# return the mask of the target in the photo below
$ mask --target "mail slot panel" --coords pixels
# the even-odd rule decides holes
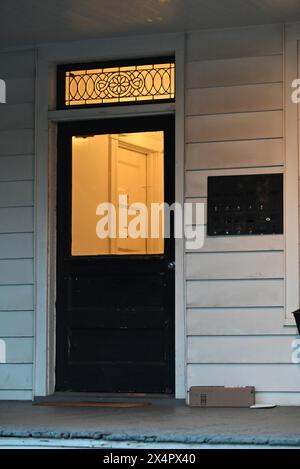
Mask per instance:
[[[258,175],[216,176],[208,177],[208,207],[207,232],[208,236],[248,235],[269,234],[283,234],[283,174],[260,174]]]

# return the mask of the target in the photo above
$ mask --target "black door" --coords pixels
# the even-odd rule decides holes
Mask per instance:
[[[132,203],[142,202],[148,209],[152,203],[166,203],[171,205],[174,201],[174,116],[155,117],[108,120],[60,124],[58,134],[57,242],[57,334],[56,391],[126,393],[174,393],[174,285],[175,275],[173,225],[172,214],[169,238],[161,231],[161,227],[167,219],[166,212],[160,215],[160,229],[156,237],[149,234],[153,216],[147,215],[147,234],[136,218],[142,211],[128,212],[126,221],[120,218],[121,209],[129,209]],[[99,204],[106,202],[117,207],[111,212],[99,209]],[[99,228],[108,230],[109,236],[99,235]],[[132,226],[140,236],[127,234]]]

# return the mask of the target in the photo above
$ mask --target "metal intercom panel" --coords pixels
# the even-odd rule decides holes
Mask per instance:
[[[207,232],[208,236],[248,235],[269,234],[283,234],[283,174],[260,174],[258,175],[252,175],[220,176],[208,177],[208,201]]]

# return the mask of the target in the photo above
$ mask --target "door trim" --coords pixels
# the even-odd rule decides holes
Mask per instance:
[[[185,149],[184,126],[184,58],[185,34],[165,34],[159,35],[84,41],[77,43],[64,43],[42,46],[38,49],[36,61],[35,147],[36,158],[35,170],[35,333],[34,369],[33,374],[33,397],[53,395],[55,383],[55,315],[56,227],[55,218],[56,196],[56,165],[57,151],[56,144],[57,122],[127,116],[153,115],[175,113],[175,199],[183,205],[184,199],[184,157]],[[174,54],[176,63],[176,103],[172,103],[106,108],[83,109],[55,111],[56,64],[104,59],[145,57]],[[184,261],[184,239],[175,239],[175,250],[176,269],[175,278],[175,398],[186,398],[186,331]]]

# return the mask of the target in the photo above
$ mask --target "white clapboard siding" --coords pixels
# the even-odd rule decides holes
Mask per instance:
[[[10,181],[8,182],[0,182],[0,207],[6,207],[29,206],[33,206],[33,190],[34,190],[32,181]]]
[[[296,327],[285,327],[284,292],[284,259],[285,235],[224,237],[209,237],[205,234],[202,248],[187,250],[185,255],[187,338],[188,385],[237,386],[256,385],[257,403],[300,404],[300,380],[299,365],[293,365],[291,343],[298,335]],[[283,31],[280,25],[214,30],[187,33],[186,93],[186,117],[185,188],[186,202],[207,203],[207,178],[211,176],[274,173],[284,173],[283,125]],[[194,216],[193,228],[198,227]]]
[[[0,108],[0,130],[5,129],[32,129],[34,120],[34,109],[32,103],[8,104],[9,102],[7,99],[7,104],[2,104]]]
[[[33,285],[0,285],[0,311],[33,310],[34,305],[33,298]]]
[[[198,198],[189,198],[185,199],[184,226],[200,225],[206,225],[207,217],[207,197],[200,197]],[[199,207],[200,203],[204,207]],[[190,206],[193,209],[190,212]]]
[[[32,391],[30,390],[16,390],[12,389],[6,390],[1,390],[0,388],[0,400],[9,401],[23,400],[24,401],[31,401],[32,399]]]
[[[22,50],[24,51],[6,52],[0,52],[0,75],[2,79],[31,78],[33,79],[35,71],[35,58],[33,50]]]
[[[283,252],[233,252],[223,253],[189,253],[186,257],[186,277],[189,279],[236,279],[283,278],[284,274],[284,257]]]
[[[284,251],[284,235],[249,236],[242,236],[225,236],[209,237],[205,236],[203,247],[196,251],[194,250],[191,252],[209,252],[213,253],[218,252],[225,252],[270,251]]]
[[[2,338],[0,333],[0,340],[4,341],[5,345],[6,362],[7,364],[20,363],[33,363],[33,338],[26,337],[8,338]]]
[[[257,391],[285,392],[286,391],[300,391],[300,364],[277,364],[192,364],[188,365],[187,375],[188,389],[192,386],[255,386]]]
[[[16,156],[0,156],[0,181],[11,181],[26,180],[33,179],[33,167],[34,169],[33,156],[31,155],[20,155]]]
[[[262,404],[266,405],[266,404],[278,406],[300,406],[300,392],[255,392],[255,400],[256,404]]]
[[[215,142],[207,143],[191,143],[186,146],[186,169],[194,170],[201,169],[216,169],[239,168],[270,166],[278,166],[283,165],[283,147],[282,138],[276,139],[248,140],[244,141]]]
[[[0,311],[0,337],[32,337],[34,332],[34,312],[29,310],[27,311]]]
[[[12,104],[29,103],[34,103],[34,91],[35,87],[34,85],[34,81],[31,76],[31,78],[10,78],[5,80],[6,84],[6,98],[7,103]],[[32,108],[33,111],[33,105]]]
[[[33,233],[10,233],[8,234],[0,234],[0,259],[12,259],[33,258]]]
[[[211,88],[203,89],[191,89],[187,91],[186,98],[186,115],[195,115],[218,114],[241,112],[275,110],[280,110],[283,106],[283,83],[272,83],[270,84],[261,84]]]
[[[264,111],[260,112],[253,112],[226,114],[221,114],[201,116],[190,116],[186,117],[186,142],[193,142],[227,141],[232,140],[261,139],[282,137],[283,131],[283,116],[282,111]]]
[[[243,57],[273,55],[281,54],[283,50],[282,26],[278,24],[276,25],[263,25],[240,28],[232,28],[216,30],[206,30],[189,32],[187,36],[187,61],[203,60],[210,59],[219,59]]]
[[[202,88],[224,86],[243,85],[263,83],[274,83],[283,81],[283,59],[282,55],[275,55],[273,56],[251,57],[241,57],[237,58],[188,62],[186,68],[186,85],[187,89],[194,88]]]
[[[232,169],[222,170],[206,171],[204,170],[186,171],[186,197],[207,197],[207,180],[208,176],[216,176],[225,175],[229,176],[236,175],[255,174],[272,173],[282,173],[282,167],[265,167],[263,168],[249,168],[248,170],[242,169]]]
[[[0,233],[8,233],[29,232],[33,232],[33,207],[12,207],[10,208],[0,208]]]
[[[6,156],[9,155],[28,154],[32,154],[34,149],[34,139],[33,130],[29,129],[21,130],[0,130],[0,156],[2,155]]]
[[[269,307],[261,308],[243,308],[193,308],[187,310],[187,332],[188,336],[201,335],[207,336],[212,335],[218,335],[222,336],[231,335],[264,335],[273,334],[278,335],[297,334],[297,327],[284,327],[284,316],[285,318],[284,308],[280,307],[273,308]]]
[[[10,390],[32,390],[32,377],[33,369],[32,364],[0,364],[0,389],[5,390],[5,389]]]
[[[34,210],[34,136],[35,54],[33,50],[0,53],[0,77],[6,81],[6,103],[0,107],[0,338],[6,342],[6,364],[0,364],[0,399],[30,399],[32,394],[34,315],[34,254],[33,250]]]
[[[187,306],[192,307],[221,307],[278,306],[283,306],[284,298],[284,285],[282,280],[276,279],[272,280],[213,280],[187,281]]]
[[[220,363],[281,363],[289,364],[292,363],[292,344],[298,335],[287,335],[285,336],[266,336],[254,337],[244,336],[234,337],[230,336],[226,337],[204,337],[196,336],[188,338],[188,355],[187,359],[188,363],[211,363],[215,364]]]
[[[3,260],[3,258],[0,262],[0,285],[18,285],[33,284],[33,259],[9,259]]]

